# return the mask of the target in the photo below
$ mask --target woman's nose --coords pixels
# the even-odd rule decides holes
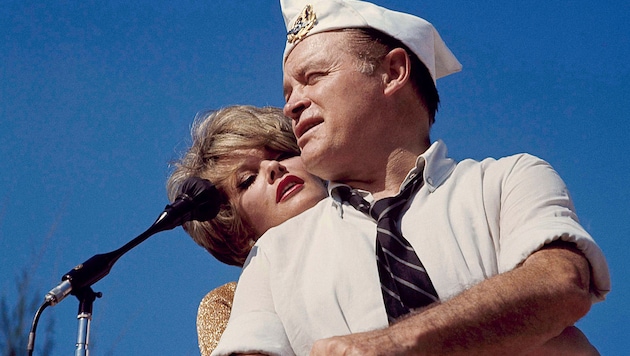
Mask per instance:
[[[269,184],[274,184],[275,180],[281,178],[287,171],[286,167],[276,160],[266,160],[261,163],[264,175],[266,179]]]

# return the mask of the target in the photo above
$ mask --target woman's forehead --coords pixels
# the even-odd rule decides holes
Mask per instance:
[[[234,150],[220,159],[219,165],[226,167],[232,167],[232,169],[237,170],[244,167],[258,166],[262,160],[276,159],[277,153],[262,146],[261,148],[239,149]]]

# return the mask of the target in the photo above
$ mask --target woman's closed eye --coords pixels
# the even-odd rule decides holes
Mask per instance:
[[[249,174],[240,179],[239,178],[239,182],[236,187],[240,190],[245,190],[249,188],[255,181],[257,177],[257,174]]]

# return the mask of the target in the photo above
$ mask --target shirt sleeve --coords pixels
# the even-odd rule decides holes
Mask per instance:
[[[249,256],[237,285],[232,312],[226,329],[221,338],[219,344],[211,356],[228,355],[235,353],[261,353],[269,355],[294,355],[282,323],[275,310],[274,303],[270,287],[270,268],[268,259],[259,246],[254,246]]]
[[[507,159],[506,163],[513,159],[511,168],[502,172],[500,202],[500,228],[499,273],[509,271],[521,263],[530,255],[546,244],[558,239],[575,243],[591,264],[591,276],[592,296],[594,301],[603,300],[605,295],[610,291],[610,279],[608,267],[603,253],[590,235],[580,224],[567,188],[565,184],[553,168],[546,162],[534,156],[523,154]]]

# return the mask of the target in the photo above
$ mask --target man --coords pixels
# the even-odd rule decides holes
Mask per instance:
[[[455,162],[447,157],[444,142],[431,143],[429,135],[439,99],[434,81],[461,68],[430,23],[414,16],[387,10],[369,3],[350,0],[305,1],[281,0],[288,31],[284,63],[285,114],[292,118],[304,162],[310,172],[330,181],[330,198],[264,235],[253,249],[238,284],[232,317],[215,354],[238,353],[340,355],[452,354],[490,354],[597,353],[572,324],[587,313],[593,301],[602,300],[611,287],[604,256],[587,232],[580,226],[564,183],[546,162],[526,154],[493,160]],[[401,262],[420,272],[417,285],[397,275],[389,257],[396,259],[383,235],[393,236],[418,262]],[[383,213],[373,214],[377,206],[397,195],[404,196],[401,214],[394,218],[402,231],[381,227]],[[416,304],[417,299],[407,297],[407,286],[429,301]]]

